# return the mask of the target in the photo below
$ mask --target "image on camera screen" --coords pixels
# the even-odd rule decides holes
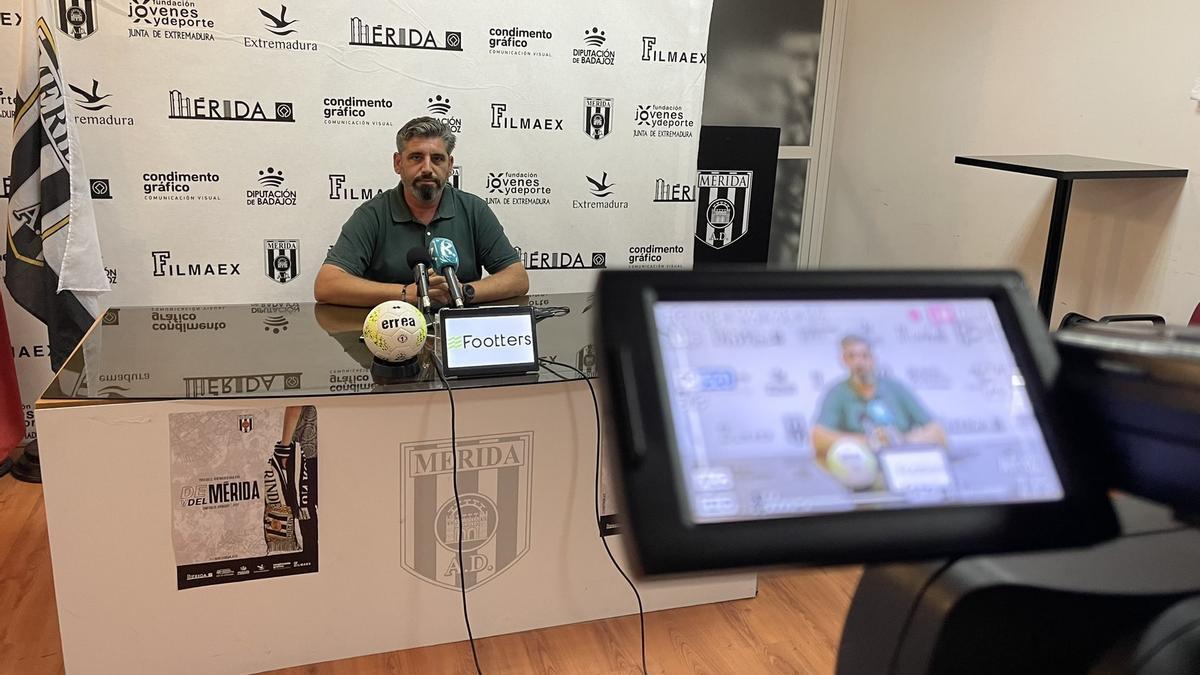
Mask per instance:
[[[1055,501],[1063,499],[1063,489],[1015,359],[992,301],[984,299],[921,300],[783,300],[726,302],[658,301],[653,309],[675,443],[675,461],[693,522],[703,523],[815,515],[847,511]]]

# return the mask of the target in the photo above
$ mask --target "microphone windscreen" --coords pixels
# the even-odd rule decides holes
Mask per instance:
[[[407,252],[407,264],[410,269],[415,267],[419,264],[425,264],[428,268],[433,268],[433,260],[425,250],[418,246],[414,246]]]
[[[429,252],[434,261],[435,266],[440,271],[448,266],[457,268],[459,264],[459,257],[455,245],[452,240],[444,237],[435,237],[430,241],[429,248]]]

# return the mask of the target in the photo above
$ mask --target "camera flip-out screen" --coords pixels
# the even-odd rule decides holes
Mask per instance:
[[[604,347],[627,511],[644,569],[658,571],[775,563],[903,559],[949,553],[1065,545],[1106,536],[1112,527],[1104,495],[1074,471],[1080,452],[1058,422],[1047,386],[1057,365],[1052,346],[1017,276],[1002,273],[732,274],[724,286],[718,273],[609,273],[601,281],[601,337]],[[605,320],[611,311],[637,316],[617,331]]]

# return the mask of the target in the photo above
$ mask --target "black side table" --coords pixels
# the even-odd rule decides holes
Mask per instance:
[[[1176,168],[1072,155],[1011,155],[1007,156],[956,156],[955,163],[1053,178],[1057,181],[1038,298],[1038,308],[1049,323],[1051,317],[1072,188],[1074,180],[1090,179],[1180,178],[1188,176],[1188,169]]]

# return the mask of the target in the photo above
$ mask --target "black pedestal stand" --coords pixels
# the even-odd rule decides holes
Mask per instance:
[[[410,379],[420,373],[421,367],[417,357],[413,357],[400,362],[388,362],[375,357],[372,362],[371,371],[373,380],[380,384],[390,384]]]

